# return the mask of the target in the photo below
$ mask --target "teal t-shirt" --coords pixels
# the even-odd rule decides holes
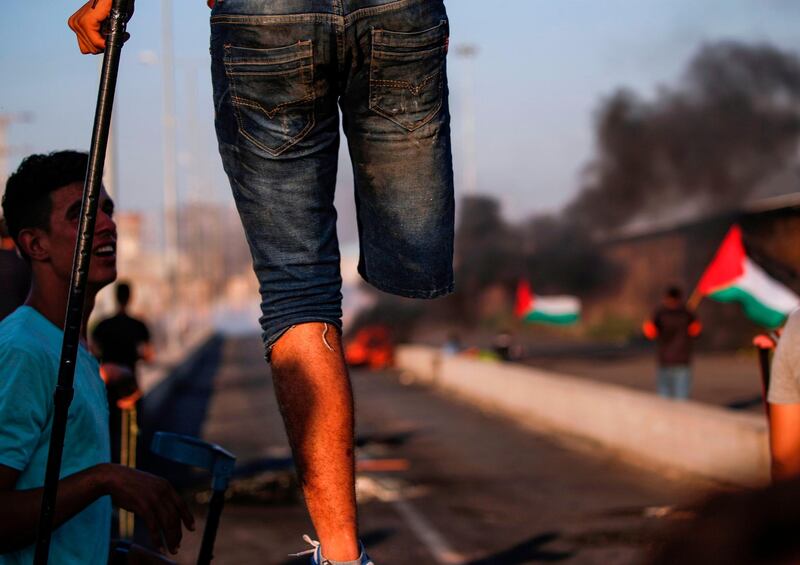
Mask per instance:
[[[53,410],[53,395],[56,384],[63,332],[32,308],[23,305],[0,323],[0,464],[13,468],[21,472],[15,489],[24,490],[43,486],[48,452]],[[81,345],[78,352],[74,384],[75,394],[69,409],[61,472],[61,478],[110,460],[108,409],[104,384],[100,378],[98,361]],[[50,551],[50,563],[57,565],[71,565],[106,564],[108,560],[111,512],[110,496],[97,500],[53,532]],[[0,565],[31,564],[35,548],[30,547],[0,556]]]

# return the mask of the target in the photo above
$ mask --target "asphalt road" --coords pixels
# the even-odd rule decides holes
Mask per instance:
[[[612,564],[639,563],[665,524],[661,508],[686,502],[696,485],[623,464],[601,451],[584,446],[576,450],[557,439],[536,435],[517,427],[513,422],[485,413],[419,385],[403,384],[396,373],[354,371],[361,467],[374,469],[359,473],[360,522],[363,539],[377,565],[429,564],[510,565],[551,562]],[[290,471],[286,470],[287,445],[258,337],[221,339],[171,386],[162,387],[160,401],[150,403],[150,426],[194,431],[236,453],[242,474],[234,481],[217,540],[215,564],[300,564],[308,561],[286,557],[305,548],[300,535],[312,532]],[[192,563],[199,543],[197,534],[185,538],[179,558],[181,563]],[[204,492],[195,494],[197,513],[202,518]],[[376,465],[394,469],[376,473]]]

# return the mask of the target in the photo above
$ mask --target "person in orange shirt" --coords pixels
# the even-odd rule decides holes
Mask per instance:
[[[656,309],[651,318],[643,324],[643,333],[649,339],[657,342],[657,391],[660,396],[676,400],[687,400],[690,395],[692,380],[691,364],[693,340],[702,333],[702,325],[692,312],[686,307],[681,289],[676,286],[670,286],[665,290],[661,305]]]

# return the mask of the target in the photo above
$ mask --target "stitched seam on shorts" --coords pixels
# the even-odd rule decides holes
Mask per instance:
[[[300,100],[282,103],[276,106],[270,110],[266,109],[263,105],[257,102],[235,96],[232,96],[232,100],[241,105],[260,110],[266,114],[269,119],[273,119],[277,112],[283,108],[293,105],[313,100],[313,96],[310,95]]]
[[[405,58],[406,55],[425,54],[441,50],[445,47],[445,43],[447,36],[443,38],[437,39],[437,43],[429,43],[418,45],[410,43],[406,45],[398,45],[387,43],[383,43],[373,42],[373,51],[379,53],[381,57],[390,58]],[[399,49],[409,49],[412,51],[399,51]],[[375,29],[372,37],[380,30]]]
[[[275,149],[271,149],[261,143],[245,130],[241,128],[240,133],[260,148],[266,151],[272,155],[277,156],[284,152],[287,149],[299,142],[315,124],[315,116],[313,110],[312,112],[311,119],[306,127],[294,137],[289,140],[283,145]]]
[[[310,58],[307,56],[303,56],[292,59],[286,60],[267,61],[261,60],[242,60],[238,59],[225,61],[226,66],[246,65],[249,66],[264,66],[284,64],[292,62],[299,61]],[[298,69],[291,69],[284,72],[290,72]],[[305,67],[297,67],[300,68],[305,68],[309,65]]]
[[[375,15],[394,10],[400,9],[410,4],[417,3],[421,0],[397,0],[389,4],[359,9],[345,16],[334,14],[319,13],[303,14],[271,15],[246,15],[226,14],[211,16],[210,21],[211,25],[220,24],[245,25],[259,25],[304,22],[318,22],[338,24],[344,20],[344,27],[347,28],[360,18]]]
[[[415,36],[431,33],[444,27],[445,31],[443,33],[446,38],[447,34],[446,27],[447,20],[442,19],[439,24],[428,29],[416,32],[399,32],[383,29],[378,29],[374,30],[373,39],[373,45],[388,47],[397,47],[397,45],[390,43],[385,43],[375,39],[375,33],[379,36],[385,35],[388,36],[403,36],[403,47],[429,47],[434,48],[440,43],[442,38],[436,37],[432,40],[414,40]]]
[[[315,13],[310,14],[267,15],[238,15],[234,14],[226,15],[219,15],[211,17],[211,24],[250,25],[263,25],[289,23],[335,23],[342,18],[333,14]]]
[[[427,76],[419,83],[415,85],[410,81],[405,80],[403,81],[378,79],[370,79],[370,84],[389,86],[405,89],[407,89],[413,93],[417,97],[424,86],[425,86],[440,74],[442,73],[438,71]]]
[[[383,45],[374,45],[372,51],[374,58],[392,61],[401,61],[414,60],[408,55],[420,57],[433,55],[439,52],[445,52],[445,45],[443,44],[432,48],[405,52],[397,51],[398,47]],[[414,46],[409,46],[408,49],[414,49]]]
[[[235,45],[231,43],[225,43],[223,47],[237,49],[241,51],[248,51],[265,55],[281,51],[286,51],[288,55],[292,55],[292,51],[302,50],[302,56],[311,57],[313,53],[313,44],[312,40],[303,40],[301,39],[292,44],[274,47],[251,47],[239,45]]]
[[[238,102],[243,105],[261,110],[272,120],[278,110],[291,104],[296,104],[314,100],[314,86],[313,57],[312,57],[310,89],[309,93],[304,99],[282,104],[273,109],[272,115],[260,104],[254,105],[253,102],[239,96],[235,86],[235,81],[232,80],[232,73],[226,64],[225,71],[231,91],[231,102],[237,122],[239,134],[246,138],[259,148],[276,157],[301,140],[315,124],[316,113],[314,108],[311,109],[311,116],[308,124],[295,136],[276,149],[272,149],[260,142],[252,135],[247,132],[244,127],[239,110],[234,102]]]
[[[406,289],[387,285],[370,277],[360,270],[359,273],[366,282],[380,290],[395,293],[420,296],[439,296],[444,293],[451,292],[454,288],[454,282],[450,282],[446,285],[431,290],[419,289]]]
[[[230,70],[228,74],[232,76],[282,76],[294,73],[298,71],[309,70],[309,69],[313,70],[313,65],[305,65],[307,66],[299,67],[292,69],[288,70],[271,72],[267,71],[239,72],[232,70]]]
[[[233,98],[239,98],[236,88],[235,83],[232,79],[229,68],[225,64],[225,71],[228,81],[229,86],[231,93],[231,104],[233,107],[233,113],[236,119],[239,133],[243,132],[244,130],[241,118],[240,113],[236,108],[235,104],[233,104]]]
[[[393,115],[382,109],[373,99],[372,93],[370,92],[369,106],[371,110],[411,132],[415,131],[427,124],[439,113],[443,105],[443,81],[439,81],[439,102],[435,108],[424,118],[418,122],[410,125],[400,121]]]
[[[231,57],[225,57],[224,64],[263,64],[265,65],[286,63],[304,59],[313,59],[313,44],[311,40],[300,40],[295,43],[287,46],[272,48],[253,48],[235,45],[231,43],[227,43],[223,45],[226,54],[232,49],[243,51],[248,51],[254,54],[261,53],[261,58],[252,60],[243,58]],[[289,53],[283,56],[276,56],[270,57],[268,53],[273,53],[276,51],[289,51]],[[301,53],[291,53],[292,50],[301,51]]]
[[[344,17],[345,23],[345,28],[348,27],[361,17],[367,17],[398,9],[410,4],[419,3],[421,0],[397,0],[394,2],[387,4],[359,9],[349,14]]]

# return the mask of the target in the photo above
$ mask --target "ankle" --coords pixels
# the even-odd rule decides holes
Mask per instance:
[[[360,559],[362,551],[361,544],[353,537],[347,536],[342,538],[327,539],[321,543],[321,553],[325,559],[332,562],[332,565],[345,564],[349,565],[350,562],[358,563]]]
[[[362,555],[359,555],[355,560],[342,561],[332,560],[325,557],[325,562],[331,565],[361,565],[362,561]]]

